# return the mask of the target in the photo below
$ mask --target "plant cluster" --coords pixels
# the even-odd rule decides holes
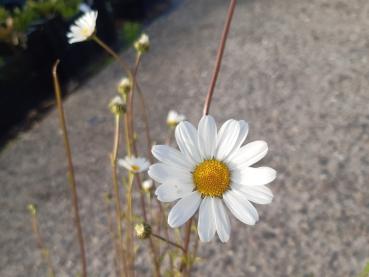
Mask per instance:
[[[230,6],[217,57],[213,76],[204,106],[204,111],[197,127],[185,120],[185,116],[174,111],[169,111],[167,118],[167,139],[162,145],[154,145],[151,138],[144,95],[140,85],[138,75],[142,58],[150,49],[150,38],[144,33],[133,44],[136,55],[135,63],[131,66],[97,36],[95,29],[98,14],[94,11],[87,12],[72,25],[67,35],[70,44],[88,41],[93,41],[103,48],[121,66],[124,76],[117,86],[116,94],[110,102],[108,106],[113,116],[114,135],[110,159],[112,188],[105,198],[108,207],[112,240],[114,244],[116,271],[118,276],[134,276],[137,250],[145,239],[150,252],[153,276],[190,276],[192,266],[199,260],[197,253],[199,242],[208,242],[217,237],[224,243],[230,240],[231,234],[230,214],[243,223],[253,225],[260,219],[254,204],[270,204],[274,193],[266,186],[276,178],[276,171],[269,167],[257,167],[253,165],[263,159],[269,150],[265,141],[256,141],[243,145],[250,127],[246,121],[229,119],[218,129],[215,119],[209,114],[209,110],[236,1],[232,0]],[[70,185],[73,208],[81,256],[81,276],[88,276],[83,232],[79,212],[79,204],[72,157],[57,72],[58,60],[53,67],[53,74],[56,99],[66,152],[68,167],[68,180]],[[146,153],[139,153],[137,136],[135,129],[134,96],[139,98],[141,117],[145,126]],[[35,235],[49,269],[50,274],[54,275],[50,256],[42,240],[34,206],[30,206]],[[140,195],[139,202],[134,206],[133,193]],[[166,203],[177,202],[169,211]],[[122,167],[124,171],[118,172],[118,167]]]

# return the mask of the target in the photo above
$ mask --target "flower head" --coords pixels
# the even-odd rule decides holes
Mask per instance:
[[[70,27],[70,31],[67,34],[69,44],[80,42],[87,40],[94,34],[96,25],[96,21],[98,13],[97,11],[89,11],[76,20],[74,24]]]
[[[167,116],[167,124],[169,127],[173,127],[177,126],[177,124],[186,119],[185,115],[181,114],[179,114],[175,111],[174,110],[170,110]]]
[[[153,181],[152,179],[148,179],[142,182],[142,186],[143,190],[148,192],[149,191],[150,191],[153,186]]]
[[[250,167],[265,156],[268,150],[266,142],[262,141],[255,141],[242,146],[248,132],[248,125],[244,120],[238,121],[231,119],[225,122],[219,130],[212,116],[203,116],[199,123],[197,130],[191,123],[185,121],[178,124],[175,130],[175,135],[179,150],[163,145],[153,146],[152,153],[161,162],[150,166],[149,173],[150,177],[161,184],[157,189],[155,193],[160,201],[167,202],[179,200],[170,211],[168,218],[168,224],[174,228],[182,225],[193,216],[199,208],[198,231],[201,241],[210,241],[216,232],[222,242],[228,241],[230,236],[230,222],[225,205],[237,219],[246,224],[253,225],[259,220],[258,212],[250,201],[259,204],[267,204],[272,201],[273,195],[270,189],[265,186],[276,178],[276,171],[269,167]]]
[[[150,42],[149,38],[147,34],[142,34],[138,40],[136,42],[135,40],[134,46],[137,52],[142,53],[140,54],[147,52],[149,50],[150,46]]]
[[[127,156],[123,159],[119,159],[118,162],[119,165],[134,173],[137,173],[142,172],[147,170],[150,165],[150,164],[145,158],[130,156],[132,157]]]

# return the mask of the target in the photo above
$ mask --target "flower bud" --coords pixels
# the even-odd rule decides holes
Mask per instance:
[[[150,192],[150,191],[153,186],[153,181],[152,179],[148,179],[144,181],[143,181],[142,185],[142,189],[146,192]]]
[[[151,234],[151,226],[145,223],[139,223],[141,224],[136,224],[135,227],[136,236],[140,239],[148,239]]]
[[[132,87],[131,81],[127,78],[126,77],[122,79],[121,80],[118,85],[117,88],[118,93],[119,93],[123,96],[127,95],[130,91],[131,91]]]
[[[28,204],[27,207],[27,209],[33,217],[35,215],[37,214],[37,209],[36,205],[32,204]]]
[[[126,105],[120,96],[117,96],[113,98],[109,104],[109,108],[113,114],[117,115],[121,115],[125,113],[126,111]]]
[[[149,50],[150,46],[150,41],[148,35],[144,34],[142,34],[138,40],[134,43],[134,46],[137,52],[141,54],[145,53]]]
[[[185,120],[187,118],[182,114],[180,114],[173,110],[170,110],[167,116],[167,125],[171,128],[173,128],[177,126],[180,122]]]

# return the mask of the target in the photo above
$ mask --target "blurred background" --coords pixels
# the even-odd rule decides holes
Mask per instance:
[[[217,240],[199,246],[200,259],[193,272],[193,276],[330,277],[368,277],[369,270],[369,0],[239,0],[236,9],[210,111],[219,124],[230,118],[243,119],[249,122],[250,130],[247,141],[266,140],[270,150],[261,164],[278,170],[277,179],[269,186],[275,195],[271,205],[256,205],[261,219],[255,226],[246,226],[232,218],[232,234],[229,243],[223,244]],[[111,190],[111,171],[108,154],[111,150],[114,122],[107,105],[116,92],[116,85],[123,76],[121,68],[91,42],[68,45],[65,36],[68,27],[86,7],[79,0],[9,1],[0,0],[0,115],[2,142],[0,160],[0,277],[45,276],[46,268],[42,261],[31,232],[30,219],[26,209],[28,203],[38,204],[41,228],[59,276],[75,276],[79,267],[78,250],[70,210],[70,195],[66,180],[65,155],[51,88],[50,65],[56,57],[61,58],[60,72],[63,82],[64,104],[74,159],[78,189],[81,200],[81,216],[86,238],[87,259],[91,276],[113,276],[113,252],[108,228],[104,195]],[[147,103],[152,136],[158,144],[167,138],[166,117],[170,108],[182,113],[195,125],[199,120],[211,75],[229,0],[183,0],[179,1],[151,0],[109,0],[84,3],[99,11],[97,34],[117,50],[132,65],[135,57],[130,43],[143,31],[150,36],[151,49],[143,58],[138,77]],[[137,276],[151,276],[147,244],[143,242],[138,250]],[[136,125],[141,155],[146,153],[140,110],[136,108]]]

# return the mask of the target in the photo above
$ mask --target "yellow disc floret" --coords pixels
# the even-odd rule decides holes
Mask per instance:
[[[221,197],[226,191],[230,189],[230,171],[228,167],[224,163],[214,159],[206,160],[196,166],[195,170],[193,172],[193,180],[195,184],[197,190],[203,197],[207,196],[214,197]]]

